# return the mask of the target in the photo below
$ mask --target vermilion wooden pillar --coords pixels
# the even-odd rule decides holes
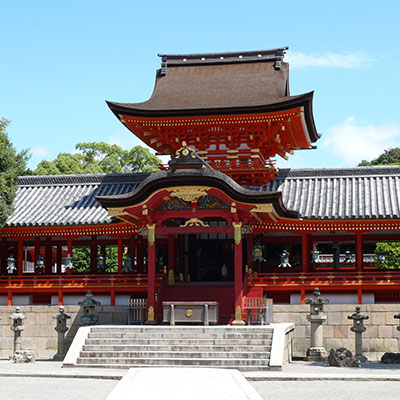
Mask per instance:
[[[305,305],[305,295],[306,293],[304,288],[301,288],[300,291],[301,305]]]
[[[98,253],[97,244],[97,238],[96,236],[92,236],[91,238],[90,255],[90,272],[92,273],[96,273],[97,271],[97,257]],[[103,272],[105,271],[100,271]]]
[[[235,312],[235,319],[232,324],[240,325],[244,325],[243,318],[242,308],[243,294],[243,263],[242,259],[243,255],[242,246],[242,238],[241,229],[242,223],[240,222],[238,223],[233,223],[234,229],[234,290]]]
[[[248,233],[250,234],[247,234],[247,265],[249,270],[253,270],[253,257],[252,252],[254,237],[252,233]]]
[[[122,236],[119,236],[118,239],[118,274],[121,274],[122,272],[123,251],[123,240]]]
[[[144,243],[143,238],[139,236],[138,238],[137,249],[137,266],[138,270],[140,273],[144,273],[144,249]]]
[[[136,271],[137,265],[134,264],[134,262],[136,254],[136,244],[135,235],[131,235],[129,239],[129,255],[132,261],[132,267],[134,271],[135,273]]]
[[[310,245],[309,234],[305,233],[303,233],[302,238],[302,271],[305,272],[309,272],[310,270]]]
[[[35,245],[34,256],[34,261],[33,259],[34,265],[34,271],[36,274],[36,265],[38,257],[40,254],[40,237],[38,236],[36,237],[35,238],[35,242],[34,247]]]
[[[47,274],[51,274],[52,272],[53,261],[52,252],[52,247],[51,238],[49,237],[46,238],[45,253],[45,273]]]
[[[175,270],[175,238],[173,234],[169,234],[171,235],[168,235],[168,270],[171,269]]]
[[[59,274],[61,273],[62,257],[62,246],[58,245],[57,248],[57,258],[56,262],[57,266],[56,273]]]
[[[61,306],[63,305],[63,294],[62,290],[59,290],[58,293],[58,305]]]
[[[147,269],[148,291],[147,295],[148,309],[148,315],[147,322],[155,322],[155,286],[156,256],[155,233],[155,225],[153,224],[151,225],[147,225],[148,233],[148,264]]]
[[[22,275],[23,271],[23,239],[19,239],[18,242],[18,246],[17,265],[17,273],[18,275]]]
[[[356,264],[357,272],[362,272],[363,266],[363,253],[362,238],[362,234],[361,232],[357,232],[356,235]]]

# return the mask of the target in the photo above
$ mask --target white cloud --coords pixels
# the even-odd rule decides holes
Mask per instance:
[[[382,125],[366,125],[358,124],[353,116],[348,118],[342,123],[334,126],[329,129],[325,135],[326,138],[321,147],[328,148],[333,154],[340,158],[350,166],[355,166],[362,160],[370,160],[376,158],[386,149],[399,146],[400,131],[400,127],[394,124]]]
[[[291,68],[296,69],[302,69],[308,67],[344,68],[348,69],[351,68],[361,68],[369,66],[373,60],[366,54],[360,52],[350,53],[330,53],[332,52],[312,54],[310,55],[299,52],[288,52],[284,60],[290,63]]]
[[[30,149],[33,155],[41,157],[49,155],[51,153],[48,150],[42,147],[37,147],[35,146]]]
[[[137,145],[140,145],[144,147],[147,147],[143,142],[132,133],[127,130],[123,130],[125,131],[120,131],[116,133],[112,136],[108,138],[107,142],[112,145],[113,144],[117,145],[125,149],[129,150],[133,147]]]

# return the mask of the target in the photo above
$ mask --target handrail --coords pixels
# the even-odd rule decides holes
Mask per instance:
[[[81,287],[106,285],[115,286],[126,286],[133,285],[138,286],[147,285],[147,274],[130,274],[90,275],[73,275],[61,274],[59,275],[18,275],[0,276],[0,287],[50,287],[54,286]],[[156,285],[161,286],[163,285],[165,278],[164,274],[156,274]]]
[[[331,284],[352,283],[362,284],[387,283],[400,282],[400,271],[386,270],[384,271],[361,271],[363,272],[353,271],[349,272],[345,271],[313,272],[287,273],[252,273],[247,275],[247,286],[278,284],[278,283],[291,284],[310,284],[327,283]]]

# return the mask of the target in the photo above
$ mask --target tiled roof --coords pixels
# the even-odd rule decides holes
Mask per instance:
[[[275,179],[259,190],[272,191],[282,191],[283,202],[288,209],[299,212],[300,216],[305,219],[363,219],[386,218],[400,218],[400,166],[384,166],[380,167],[329,168],[317,169],[281,169]]]
[[[53,226],[99,224],[106,224],[112,222],[107,212],[94,198],[98,195],[104,195],[119,194],[131,191],[149,174],[141,173],[139,174],[112,174],[49,176],[36,176],[20,177],[18,182],[19,186],[14,205],[14,213],[8,218],[6,226],[12,227],[25,226]]]
[[[282,191],[283,202],[287,209],[299,212],[303,219],[355,219],[400,218],[400,167],[396,166],[380,167],[333,168],[321,169],[281,169],[277,177],[259,190],[266,191]],[[19,188],[16,196],[14,213],[8,218],[6,226],[10,227],[27,226],[51,226],[101,224],[111,223],[106,210],[95,200],[95,196],[104,196],[127,193],[135,189],[149,174],[142,174],[80,175],[25,177],[19,179]]]

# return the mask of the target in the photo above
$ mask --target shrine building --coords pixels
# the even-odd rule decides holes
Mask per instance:
[[[107,102],[110,109],[126,128],[158,153],[171,156],[170,162],[155,173],[105,174],[20,177],[13,213],[0,231],[0,304],[76,304],[89,288],[103,304],[116,305],[126,304],[129,298],[147,298],[148,321],[161,321],[162,301],[219,301],[221,324],[244,319],[245,298],[272,298],[276,304],[304,304],[305,297],[317,286],[332,303],[368,303],[399,302],[400,273],[383,269],[385,254],[375,254],[376,242],[400,240],[400,166],[302,169],[276,169],[275,157],[289,158],[293,152],[313,149],[320,136],[313,121],[313,92],[291,96],[289,89],[289,65],[284,62],[285,48],[261,51],[208,54],[162,55],[153,94],[147,102],[126,104]],[[73,267],[76,248],[88,250],[90,262],[88,270],[80,273]],[[106,270],[107,248],[117,248],[116,271]]]

